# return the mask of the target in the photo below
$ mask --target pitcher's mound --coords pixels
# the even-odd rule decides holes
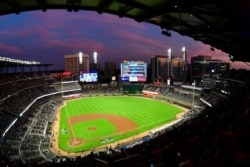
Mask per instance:
[[[98,128],[94,126],[91,126],[87,128],[89,129],[87,130],[92,131],[94,131]]]

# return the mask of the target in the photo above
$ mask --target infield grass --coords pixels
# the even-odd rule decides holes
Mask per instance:
[[[67,101],[65,106],[61,109],[60,118],[59,132],[58,145],[61,150],[65,151],[76,152],[80,152],[84,150],[90,150],[94,148],[99,147],[105,144],[118,141],[141,133],[160,126],[172,121],[176,119],[176,114],[184,111],[182,109],[174,106],[165,102],[148,98],[132,96],[98,96],[94,97],[86,97],[78,99]],[[85,121],[74,124],[69,125],[69,118],[80,116],[88,115],[91,114],[108,114],[121,116],[129,119],[136,123],[139,129],[132,130],[128,132],[118,133],[120,134],[115,133],[116,127],[112,123],[105,119],[98,119]],[[84,140],[84,144],[80,146],[73,147],[68,144],[71,137],[79,138]],[[87,128],[94,125],[96,128],[96,130],[91,131]],[[70,129],[73,134],[69,133]]]

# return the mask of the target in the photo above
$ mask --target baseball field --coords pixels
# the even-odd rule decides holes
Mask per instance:
[[[183,112],[183,109],[177,107],[169,104],[168,103],[150,98],[139,97],[135,96],[97,96],[95,97],[87,97],[66,101],[66,104],[61,108],[59,121],[58,144],[59,149],[65,152],[75,153],[93,149],[107,145],[114,142],[121,141],[132,136],[135,136],[142,133],[163,125],[176,119],[176,115],[181,112]]]

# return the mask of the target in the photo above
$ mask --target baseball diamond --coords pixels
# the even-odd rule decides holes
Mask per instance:
[[[116,145],[148,135],[151,130],[164,125],[172,121],[176,120],[178,114],[182,113],[185,109],[166,103],[166,102],[150,98],[135,96],[96,96],[94,97],[87,97],[65,101],[63,106],[58,108],[58,118],[54,126],[54,139],[52,150],[64,155],[72,156],[84,153],[87,153],[96,149],[102,148],[108,145]]]

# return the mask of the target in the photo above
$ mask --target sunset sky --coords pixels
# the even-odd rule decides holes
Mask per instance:
[[[104,14],[100,15],[92,11],[67,12],[66,10],[49,10],[46,12],[39,11],[23,12],[18,15],[14,14],[0,16],[0,56],[14,58],[23,60],[38,61],[45,64],[54,64],[50,69],[64,69],[64,55],[81,52],[89,54],[92,62],[92,55],[94,51],[98,52],[98,61],[102,64],[106,61],[115,61],[118,67],[121,60],[142,60],[149,63],[151,58],[157,55],[167,55],[167,49],[172,48],[172,56],[182,56],[181,48],[185,45],[187,52],[188,62],[192,56],[203,55],[211,56],[215,59],[222,60],[231,63],[228,57],[228,54],[216,49],[214,51],[210,50],[211,47],[186,36],[182,36],[172,31],[172,37],[162,36],[160,27],[146,23],[139,23],[131,19],[125,18],[120,18],[115,15]],[[230,65],[234,68],[244,68],[250,70],[250,66],[243,64],[245,63],[235,62]]]

